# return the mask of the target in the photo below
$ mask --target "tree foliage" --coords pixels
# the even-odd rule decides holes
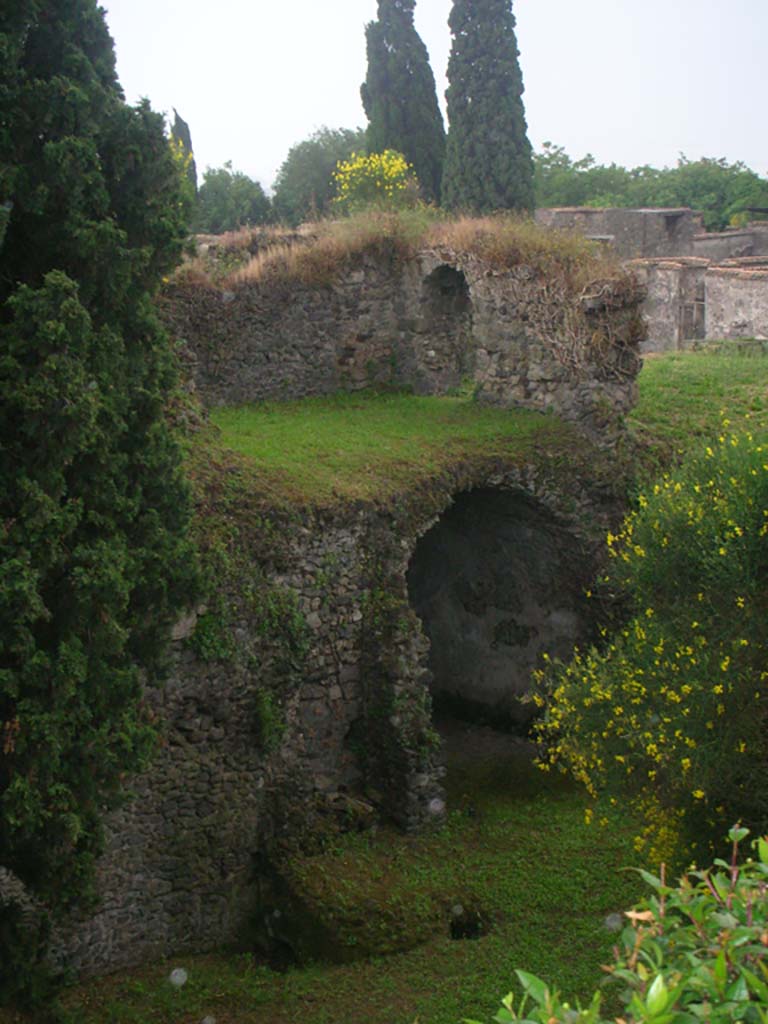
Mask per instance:
[[[237,229],[242,227],[268,223],[272,216],[272,205],[260,184],[241,172],[233,170],[231,162],[227,162],[222,168],[213,169],[207,168],[203,175],[203,182],[198,192],[198,202],[195,226],[197,231],[216,234]]]
[[[180,148],[184,159],[186,176],[192,188],[193,194],[197,194],[197,170],[194,158],[194,153],[189,125],[174,108],[174,121],[171,127],[171,137],[174,143]]]
[[[453,40],[448,69],[449,86],[446,94],[449,125],[443,186],[443,199],[446,207],[479,213],[497,210],[531,210],[534,204],[532,151],[528,138],[522,95],[523,87],[511,0],[454,0],[449,20]]]
[[[353,153],[363,153],[365,149],[365,134],[363,130],[333,129],[322,127],[307,139],[293,146],[279,171],[275,182],[273,203],[276,217],[283,222],[294,225],[309,219],[318,219],[327,213],[335,193],[334,172],[338,164],[350,158]]]
[[[0,203],[9,213],[0,256],[0,863],[56,909],[81,896],[101,841],[101,810],[118,792],[122,774],[142,765],[154,735],[142,706],[142,672],[152,678],[161,670],[167,627],[194,588],[194,563],[186,537],[188,502],[177,448],[163,412],[175,375],[170,345],[153,309],[152,292],[179,259],[187,225],[182,185],[161,117],[144,102],[134,109],[125,105],[116,77],[112,42],[96,0],[22,0],[0,28]],[[2,966],[12,960],[0,949],[0,986],[10,981]]]
[[[562,147],[546,142],[540,153],[535,154],[535,194],[537,207],[568,206],[643,207],[688,206],[702,213],[707,230],[721,230],[730,225],[737,225],[750,219],[749,207],[768,208],[768,178],[761,177],[741,162],[729,164],[724,158],[703,158],[692,162],[682,154],[675,168],[658,169],[647,165],[628,169],[616,164],[599,165],[590,153],[578,160],[572,160]]]
[[[415,0],[378,0],[378,19],[366,26],[368,64],[366,80],[361,87],[362,102],[369,122],[366,138],[369,153],[379,153],[389,150],[401,152],[413,167],[426,199],[439,201],[445,151],[445,130],[437,99],[436,88],[427,50],[414,25]]]

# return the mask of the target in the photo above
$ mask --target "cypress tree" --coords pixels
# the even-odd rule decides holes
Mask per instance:
[[[0,206],[8,212],[0,244],[0,862],[55,909],[84,893],[101,840],[100,811],[119,791],[121,774],[142,765],[154,735],[142,707],[142,672],[150,680],[161,670],[167,627],[194,590],[194,560],[185,533],[189,507],[178,451],[163,412],[175,376],[170,345],[153,309],[152,294],[180,257],[186,229],[182,182],[161,117],[146,104],[126,106],[116,77],[113,47],[98,0],[21,0],[0,24]],[[7,907],[0,898],[0,988],[18,985],[23,953],[13,943]]]
[[[195,195],[198,187],[197,183],[198,179],[189,125],[178,113],[174,107],[174,120],[171,130],[171,137],[177,145],[180,145],[186,164],[186,173],[187,177]]]
[[[366,28],[368,67],[366,80],[361,89],[362,102],[369,122],[366,138],[368,153],[379,153],[389,149],[401,152],[412,165],[426,198],[439,201],[445,149],[445,130],[437,99],[435,81],[429,62],[428,52],[414,25],[415,0],[378,0],[378,20],[368,24]]]
[[[522,98],[524,88],[520,69],[511,0],[454,0],[449,20],[453,39],[448,68],[447,110],[449,123],[443,191],[445,206],[479,213],[500,210],[531,210],[533,206],[533,163]]]

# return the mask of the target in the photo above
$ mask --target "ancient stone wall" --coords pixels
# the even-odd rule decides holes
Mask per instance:
[[[643,309],[648,327],[647,338],[642,347],[643,352],[658,352],[679,350],[685,341],[705,337],[705,312],[706,298],[704,282],[708,260],[690,258],[633,261],[630,265],[644,286],[646,293]]]
[[[260,555],[248,547],[236,581],[225,580],[218,595],[177,628],[175,667],[167,685],[146,695],[162,724],[163,742],[148,772],[128,783],[129,800],[108,818],[108,846],[98,865],[97,882],[102,901],[95,915],[69,922],[55,934],[54,955],[58,963],[87,973],[120,968],[158,957],[208,949],[244,940],[258,915],[263,868],[257,860],[364,813],[393,819],[408,830],[440,822],[445,811],[439,740],[432,727],[429,685],[432,667],[426,631],[413,609],[406,576],[420,538],[438,523],[456,495],[472,495],[480,522],[494,495],[509,495],[505,515],[521,522],[502,542],[524,549],[530,532],[545,523],[551,558],[591,571],[614,507],[594,455],[584,447],[568,467],[543,453],[520,463],[466,466],[407,496],[392,510],[352,506],[332,512],[295,514],[262,526],[271,539]],[[532,580],[516,580],[512,567],[526,556],[521,549],[507,566],[485,566],[476,583],[491,590],[492,575],[507,572],[503,601],[528,628],[522,632],[491,630],[475,653],[478,661],[495,657],[494,644],[502,644],[507,666],[530,670],[532,629],[556,612],[561,623],[540,639],[542,650],[564,628],[570,640],[584,637],[585,619],[564,591],[529,623]],[[496,679],[490,698],[479,682],[482,665],[475,665],[475,680],[464,679],[464,696],[493,704],[506,699]]]
[[[419,393],[431,393],[457,386],[471,367],[471,354],[460,314],[455,318],[458,329],[447,333],[437,316],[429,316],[434,307],[434,295],[414,264],[371,258],[350,269],[331,285],[320,287],[302,286],[299,282],[242,285],[231,291],[196,285],[171,285],[161,299],[161,313],[174,335],[186,342],[193,359],[193,371],[199,394],[210,405],[306,397],[385,384],[413,387]]]
[[[693,254],[716,263],[732,258],[768,256],[768,221],[758,221],[748,224],[745,228],[731,229],[721,232],[708,232],[695,235],[693,241]]]
[[[727,339],[749,338],[768,339],[768,260],[755,258],[731,262],[722,266],[710,268],[706,274],[707,305],[706,310],[706,333],[708,338]]]
[[[198,392],[208,405],[295,398],[379,385],[407,388],[423,394],[443,394],[468,379],[476,381],[479,398],[498,404],[554,411],[596,434],[633,404],[638,363],[636,353],[644,331],[638,308],[642,293],[628,280],[596,282],[566,319],[565,306],[572,298],[524,265],[505,270],[495,269],[474,255],[442,251],[425,251],[410,260],[363,255],[348,265],[331,286],[307,287],[295,281],[245,284],[231,291],[181,283],[169,286],[160,302],[167,327],[185,343]]]
[[[715,262],[734,257],[752,256],[754,252],[754,231],[748,229],[730,230],[722,232],[708,232],[694,235],[693,248],[694,255]]]
[[[673,351],[688,347],[697,340],[714,340],[768,337],[768,261],[760,256],[726,260],[714,265],[705,259],[649,260],[632,261],[630,265],[645,287],[646,295],[643,310],[648,326],[648,336],[642,351]]]
[[[640,209],[575,207],[537,209],[535,216],[538,223],[545,227],[576,232],[609,246],[623,259],[683,256],[693,255],[693,238],[699,224],[696,214],[688,208],[662,208]]]

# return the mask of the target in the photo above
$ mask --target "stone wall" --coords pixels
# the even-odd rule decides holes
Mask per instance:
[[[643,310],[648,326],[648,337],[643,346],[643,352],[680,350],[699,340],[713,340],[768,337],[768,260],[759,256],[726,260],[715,266],[705,259],[649,260],[632,261],[630,265],[647,292]]]
[[[693,255],[715,262],[734,257],[752,256],[754,251],[754,234],[750,228],[735,230],[729,230],[722,232],[708,232],[695,235],[693,241]]]
[[[535,215],[537,223],[549,228],[576,232],[609,246],[623,259],[669,257],[693,254],[693,234],[700,229],[697,215],[688,208],[653,208],[649,209],[564,207],[537,209]]]
[[[161,311],[170,330],[184,342],[199,395],[209,405],[295,398],[379,385],[412,389],[421,394],[442,394],[470,379],[475,381],[479,399],[499,404],[555,411],[594,433],[606,429],[606,422],[626,412],[635,399],[638,347],[644,332],[638,309],[642,295],[627,276],[597,283],[576,300],[525,265],[499,271],[472,254],[426,250],[410,260],[363,254],[348,263],[331,286],[309,287],[295,281],[245,284],[230,292],[194,284],[170,285],[161,299]]]
[[[768,338],[768,260],[756,258],[710,268],[706,275],[707,304],[706,309],[706,336],[713,339]]]
[[[531,530],[547,533],[548,567],[571,562],[590,574],[615,505],[594,451],[582,443],[565,469],[560,458],[542,453],[519,462],[465,465],[405,496],[394,508],[356,507],[275,518],[259,527],[271,540],[259,548],[244,538],[244,569],[221,587],[231,614],[225,616],[214,594],[207,610],[192,616],[177,628],[175,667],[167,685],[146,695],[162,724],[163,741],[148,772],[128,784],[129,800],[109,817],[107,850],[98,864],[97,883],[103,901],[94,915],[67,923],[55,935],[56,962],[86,973],[120,968],[167,955],[211,949],[242,940],[258,917],[265,856],[279,869],[280,852],[363,812],[392,819],[408,830],[441,822],[445,811],[439,741],[432,727],[429,686],[433,673],[428,636],[411,605],[407,576],[420,540],[454,503],[470,498],[479,521],[501,499],[512,528],[503,539],[511,559],[508,565],[484,566],[476,586],[490,588],[493,575],[507,573],[503,600],[526,627],[525,635],[491,630],[475,650],[474,674],[463,681],[464,696],[493,705],[506,699],[497,677],[490,694],[481,685],[483,658],[490,664],[502,642],[512,693],[520,695],[520,674],[531,668],[531,628],[542,601],[552,603],[549,583],[516,578],[512,567],[524,565]],[[545,615],[558,611],[561,625],[541,637],[541,650],[565,628],[569,640],[584,638],[587,618],[572,609],[579,600],[566,587]],[[232,644],[210,645],[218,616]]]
[[[757,256],[768,256],[768,221],[757,221],[738,229],[731,229],[721,232],[708,232],[695,235],[693,241],[693,254],[698,257],[702,257],[716,263],[727,259]]]
[[[644,286],[646,293],[643,309],[648,327],[647,338],[642,347],[643,352],[658,352],[679,350],[685,341],[705,337],[705,308],[706,304],[705,277],[708,260],[690,258],[633,261],[630,265]]]

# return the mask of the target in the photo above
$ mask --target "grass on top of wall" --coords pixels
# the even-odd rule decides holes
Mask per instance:
[[[245,254],[254,241],[245,233],[222,237],[213,256],[198,257],[182,265],[173,277],[177,281],[201,286],[233,288],[249,284],[277,285],[288,282],[318,287],[331,285],[350,261],[367,254],[405,258],[424,248],[449,249],[455,253],[475,255],[501,270],[523,265],[537,274],[558,276],[577,291],[593,281],[609,279],[630,283],[618,260],[577,234],[544,228],[529,219],[511,215],[451,218],[432,207],[422,206],[394,213],[370,210],[337,220],[326,220],[302,226],[301,237],[287,234],[281,244],[279,231],[273,234],[270,245],[261,245],[249,262],[237,261],[235,267],[225,254],[236,250]]]
[[[259,485],[275,503],[294,502],[323,505],[358,500],[386,502],[416,484],[436,476],[466,459],[513,460],[535,447],[563,447],[572,433],[558,418],[523,410],[505,410],[475,402],[469,397],[423,397],[399,393],[365,392],[277,403],[273,402],[214,409],[210,420],[221,431],[217,443],[244,455],[259,477]]]

